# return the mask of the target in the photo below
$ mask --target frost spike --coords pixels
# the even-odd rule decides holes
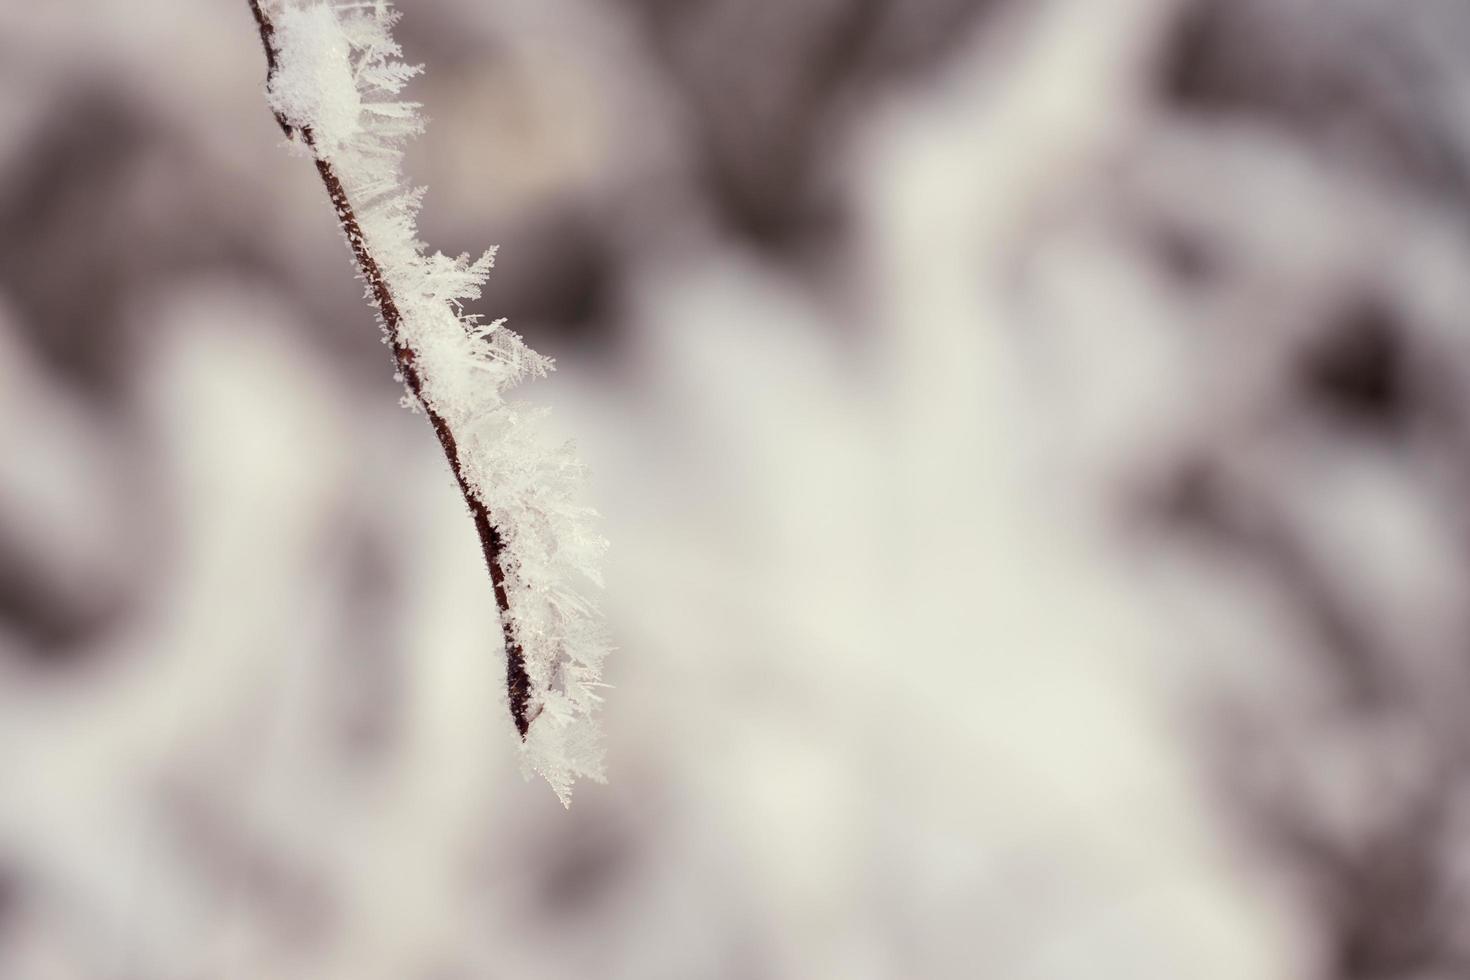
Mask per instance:
[[[421,69],[394,61],[401,51],[388,33],[398,16],[386,2],[277,2],[274,21],[261,0],[248,0],[266,50],[268,99],[277,122],[291,143],[305,148],[314,160],[407,389],[405,404],[427,415],[470,511],[490,574],[506,653],[506,697],[526,763],[544,776],[565,805],[575,777],[601,778],[600,753],[590,716],[600,699],[593,691],[607,646],[592,604],[569,587],[574,576],[601,581],[595,561],[606,544],[590,527],[591,510],[566,506],[568,477],[580,468],[565,450],[550,452],[538,446],[528,424],[537,414],[519,411],[503,397],[505,390],[525,377],[544,376],[553,366],[498,320],[486,327],[460,311],[460,301],[476,298],[493,265],[494,248],[475,260],[426,254],[413,225],[423,191],[405,185],[400,170],[403,140],[423,129],[416,104],[391,98]],[[584,556],[579,563],[556,558],[562,552]]]

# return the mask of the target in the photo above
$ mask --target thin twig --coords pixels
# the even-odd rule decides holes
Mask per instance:
[[[507,658],[507,692],[511,714],[522,740],[526,737],[530,723],[530,681],[526,672],[524,652],[514,633],[503,566],[504,541],[487,507],[471,487],[465,475],[456,440],[446,420],[432,408],[424,394],[414,350],[403,340],[400,311],[377,261],[368,246],[345,189],[330,162],[321,156],[310,127],[294,127],[280,111],[273,110],[277,123],[289,139],[300,139],[312,152],[313,158],[359,269],[385,326],[401,376],[433,427],[473,519],[492,581]],[[248,0],[256,21],[267,60],[267,85],[274,79],[279,62],[274,26],[258,0]]]

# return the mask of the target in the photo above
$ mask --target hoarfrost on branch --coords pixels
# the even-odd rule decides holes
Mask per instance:
[[[526,764],[542,774],[565,804],[577,777],[602,779],[601,752],[592,715],[599,702],[600,670],[607,646],[597,609],[585,595],[585,584],[601,585],[599,565],[606,543],[594,527],[595,512],[575,502],[582,472],[569,447],[545,449],[535,424],[538,414],[507,399],[509,389],[524,379],[545,376],[554,366],[498,320],[487,325],[463,311],[463,303],[477,299],[495,261],[493,247],[476,259],[429,253],[417,237],[416,218],[425,190],[406,184],[401,167],[404,143],[424,129],[419,104],[398,98],[406,83],[423,69],[403,62],[390,30],[399,17],[387,2],[252,2],[270,63],[267,99],[292,144],[312,156],[321,172],[407,389],[406,403],[429,415],[475,519],[493,578],[506,643],[508,694],[512,717],[521,733]]]

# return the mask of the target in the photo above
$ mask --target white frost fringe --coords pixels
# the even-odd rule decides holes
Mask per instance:
[[[542,774],[565,805],[576,777],[602,780],[601,747],[592,714],[599,703],[600,671],[608,646],[597,609],[581,590],[586,582],[601,586],[600,565],[607,541],[594,529],[595,512],[573,502],[583,474],[569,447],[546,450],[534,431],[539,412],[522,409],[506,398],[506,391],[525,377],[545,376],[554,366],[498,321],[485,325],[461,311],[463,301],[477,299],[493,264],[493,247],[475,261],[427,253],[415,229],[424,190],[406,185],[401,168],[404,143],[424,129],[419,105],[395,97],[422,66],[406,65],[390,33],[399,16],[386,0],[276,2],[272,13],[279,61],[267,94],[272,107],[296,127],[310,128],[318,155],[335,169],[401,315],[400,340],[414,350],[427,406],[446,420],[459,445],[463,473],[500,530],[512,629],[523,650],[534,718],[523,746],[523,765]]]

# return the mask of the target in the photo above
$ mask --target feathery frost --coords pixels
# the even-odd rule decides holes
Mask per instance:
[[[494,262],[493,247],[475,260],[427,253],[415,230],[423,189],[406,186],[401,169],[404,142],[424,128],[418,104],[397,97],[422,66],[404,64],[390,31],[399,16],[385,0],[276,2],[270,12],[278,61],[267,92],[271,106],[297,130],[310,131],[314,154],[331,165],[343,184],[365,241],[400,312],[399,341],[413,350],[426,407],[445,419],[459,446],[461,470],[472,491],[487,508],[504,542],[502,560],[510,609],[509,625],[522,649],[530,685],[529,730],[523,744],[523,763],[542,774],[565,804],[576,777],[601,779],[601,751],[592,714],[599,702],[600,670],[607,648],[598,611],[585,594],[585,584],[601,585],[599,565],[607,543],[594,528],[595,512],[574,502],[583,475],[568,446],[548,451],[537,434],[540,413],[509,401],[505,393],[520,380],[547,375],[554,365],[498,321],[484,324],[463,313],[461,303],[478,298]]]

